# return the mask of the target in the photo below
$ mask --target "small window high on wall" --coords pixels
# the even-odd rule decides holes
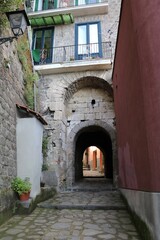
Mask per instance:
[[[56,1],[54,0],[35,0],[35,11],[39,11],[52,9],[57,8],[57,0]]]

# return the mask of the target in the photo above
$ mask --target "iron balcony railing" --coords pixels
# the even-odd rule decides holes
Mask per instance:
[[[101,42],[103,43],[82,44],[77,46],[73,45],[67,46],[55,47],[51,48],[35,49],[32,52],[34,63],[36,65],[46,64],[67,62],[80,61],[87,61],[103,59],[112,59],[112,51],[111,42]]]
[[[81,6],[93,4],[108,3],[108,0],[61,0],[57,1],[53,0],[25,0],[26,11],[28,12],[41,11],[54,9],[65,8]]]

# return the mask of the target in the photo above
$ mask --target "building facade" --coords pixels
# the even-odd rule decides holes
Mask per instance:
[[[117,164],[116,143],[115,128],[114,123],[115,117],[113,103],[113,94],[111,78],[119,15],[120,7],[120,0],[76,1],[48,1],[37,0],[35,1],[26,1],[26,7],[31,24],[32,30],[32,52],[35,69],[39,74],[40,78],[39,85],[39,109],[48,124],[45,133],[48,142],[47,155],[45,161],[49,168],[47,172],[46,183],[49,185],[54,185],[58,188],[71,188],[75,181],[83,178],[83,166],[82,162],[84,151],[91,146],[96,146],[102,151],[104,158],[105,177],[112,178],[115,185],[118,173]]]

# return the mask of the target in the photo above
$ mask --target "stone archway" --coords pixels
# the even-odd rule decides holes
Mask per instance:
[[[77,169],[82,169],[79,162],[80,162],[80,158],[83,151],[87,145],[93,143],[101,148],[105,154],[109,154],[110,156],[108,159],[108,165],[110,168],[109,174],[111,175],[108,177],[112,178],[113,176],[113,184],[116,188],[117,184],[118,168],[117,163],[116,142],[115,129],[111,126],[105,122],[100,120],[92,120],[90,121],[82,122],[76,125],[70,132],[67,138],[68,139],[67,146],[67,182],[70,186],[76,181],[75,176],[80,179],[81,175],[81,170],[79,170],[79,175],[78,177],[75,173]],[[105,145],[105,141],[97,140],[95,140],[103,136],[104,137],[108,144]],[[84,138],[87,133],[89,133],[88,135],[88,139],[83,145],[82,143]],[[93,140],[91,136],[95,136],[95,132],[98,132],[99,136]],[[82,146],[78,147],[77,144],[82,144]],[[108,149],[107,150],[105,149],[107,145],[108,145]]]
[[[94,88],[103,89],[107,94],[113,98],[113,90],[110,84],[105,80],[99,77],[95,76],[85,76],[87,77],[82,77],[74,81],[66,88],[64,89],[66,90],[64,94],[64,99],[65,105],[73,95],[73,94],[79,90],[87,87],[88,88]]]
[[[89,126],[84,128],[78,132],[77,137],[75,149],[75,181],[80,179],[83,178],[83,170],[82,161],[83,153],[86,148],[90,146],[95,146],[100,148],[103,153],[104,157],[104,174],[106,178],[108,178],[112,179],[113,177],[113,169],[112,150],[112,145],[110,137],[108,133],[102,127],[96,126]]]

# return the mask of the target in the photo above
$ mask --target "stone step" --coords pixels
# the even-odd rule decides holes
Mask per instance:
[[[60,205],[45,203],[41,204],[38,204],[38,207],[41,208],[56,209],[58,210],[69,209],[86,210],[126,210],[126,207],[124,206],[113,206],[107,205],[109,206],[93,205],[83,205],[85,204],[79,205]]]
[[[111,187],[107,187],[107,186],[102,188],[98,187],[84,187],[86,188],[82,187],[78,187],[74,186],[76,187],[68,188],[67,191],[80,192],[96,192],[111,191],[116,191],[117,189],[118,188]]]
[[[95,191],[93,192],[106,191],[112,191],[117,189],[113,186],[113,183],[111,179],[101,178],[84,178],[78,181],[73,184],[71,189],[67,189],[73,191],[82,191],[80,192],[85,191],[86,193],[86,191],[90,192]]]
[[[42,202],[38,204],[38,207],[44,208],[63,209],[72,209],[91,210],[122,210],[126,209],[126,207],[122,199],[119,191],[101,191],[93,192],[89,191],[89,192],[85,191],[79,192],[74,191],[72,192],[64,192],[58,193],[52,198],[46,201]]]

